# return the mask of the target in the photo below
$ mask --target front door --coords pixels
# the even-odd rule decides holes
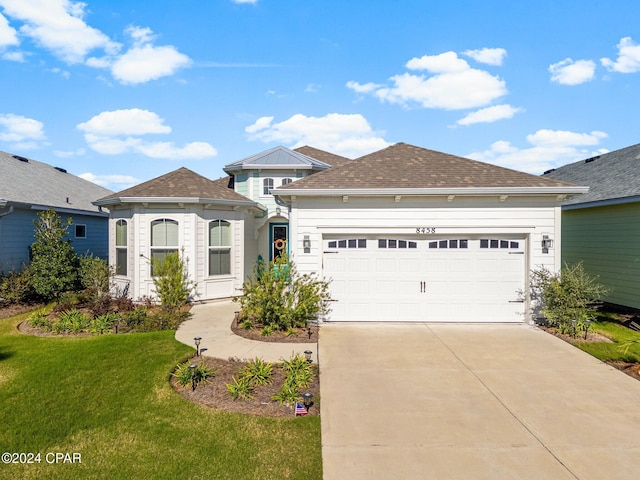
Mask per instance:
[[[288,254],[288,223],[274,223],[270,225],[270,261],[275,261],[283,254]]]

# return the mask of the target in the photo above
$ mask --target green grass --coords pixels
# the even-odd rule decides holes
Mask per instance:
[[[28,465],[0,465],[0,479],[70,478],[144,479],[318,479],[322,477],[319,417],[276,419],[215,411],[188,401],[172,390],[168,380],[172,368],[192,355],[193,348],[176,342],[173,331],[74,338],[47,338],[27,336],[17,332],[16,326],[26,315],[0,320],[0,452],[32,452],[41,454],[41,463]],[[47,452],[81,453],[81,464],[47,464],[44,457]]]
[[[598,320],[592,324],[592,331],[599,333],[613,340],[613,343],[598,342],[596,343],[578,343],[575,345],[588,353],[603,361],[619,361],[633,363],[640,362],[640,332],[636,332],[625,327],[616,321],[617,317],[614,313],[599,315]]]

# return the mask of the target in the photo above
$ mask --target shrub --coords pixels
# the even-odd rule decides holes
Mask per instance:
[[[122,313],[122,319],[125,325],[129,329],[134,329],[145,321],[147,316],[147,309],[141,306],[137,306],[133,310]]]
[[[195,287],[195,284],[189,280],[184,260],[181,254],[173,252],[168,254],[162,261],[158,260],[152,259],[153,280],[156,293],[160,300],[161,305],[166,309],[175,310],[187,304],[191,293]]]
[[[282,386],[279,392],[272,397],[273,400],[277,401],[281,404],[293,404],[300,396],[300,390],[309,386],[314,377],[313,367],[305,358],[298,354],[294,354],[289,360],[283,360],[282,367],[286,375]]]
[[[92,255],[84,255],[79,258],[79,278],[81,286],[86,289],[91,300],[97,301],[110,298],[110,282],[113,272],[106,261]]]
[[[206,381],[209,377],[213,377],[216,373],[215,370],[209,367],[202,361],[192,369],[189,368],[191,364],[187,360],[187,362],[177,365],[175,370],[172,374],[180,385],[185,388],[191,387],[195,389],[199,383]]]
[[[237,398],[246,399],[253,398],[252,391],[253,393],[253,387],[250,381],[246,378],[241,376],[237,377],[233,376],[232,379],[232,383],[226,385],[227,388],[230,394],[233,399],[239,399]]]
[[[36,300],[37,295],[31,284],[31,270],[26,266],[21,272],[11,272],[0,280],[0,303],[6,303],[10,304],[19,303],[29,303]]]
[[[272,335],[274,330],[274,324],[268,324],[270,325],[266,325],[261,329],[260,334],[262,336],[267,337]]]
[[[270,362],[266,362],[260,358],[256,357],[253,361],[249,362],[240,372],[240,376],[247,379],[254,386],[263,386],[269,384],[271,381],[273,366]]]
[[[255,266],[252,274],[243,285],[244,295],[233,300],[240,302],[244,318],[258,320],[264,325],[270,325],[275,329],[284,331],[296,327],[304,327],[308,319],[326,313],[326,304],[330,297],[328,289],[328,282],[320,280],[309,274],[299,275],[293,262],[289,261],[286,255],[282,255],[266,269],[259,263]]]
[[[593,277],[584,271],[583,264],[579,263],[572,265],[565,264],[559,273],[555,274],[544,268],[539,269],[532,274],[531,297],[539,301],[541,305],[541,312],[550,326],[557,328],[560,333],[576,333],[576,331],[585,331],[587,324],[595,319],[596,302],[607,293],[607,289],[601,284],[597,282],[597,277]]]
[[[111,312],[100,315],[95,318],[90,322],[89,331],[94,334],[98,334],[98,335],[110,333],[113,329],[114,324],[119,323],[120,317],[115,313]]]
[[[74,333],[76,334],[88,329],[91,321],[87,315],[77,310],[70,310],[61,314],[57,322],[53,324],[53,330],[57,333]]]
[[[28,320],[29,325],[35,328],[39,328],[45,331],[50,331],[52,327],[52,323],[44,309],[39,309],[29,315]]]

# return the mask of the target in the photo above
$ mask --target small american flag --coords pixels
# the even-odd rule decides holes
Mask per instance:
[[[304,406],[302,405],[298,402],[296,402],[295,407],[295,416],[300,416],[307,415],[308,413]]]

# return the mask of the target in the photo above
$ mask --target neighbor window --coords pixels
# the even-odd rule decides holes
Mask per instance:
[[[220,275],[227,275],[231,273],[231,225],[228,221],[222,220],[214,220],[209,223],[209,276]]]
[[[283,186],[288,184],[293,182],[291,178],[283,178],[281,183]]]
[[[127,222],[121,219],[116,221],[116,272],[115,270],[116,275],[120,275],[127,276],[128,253],[127,249],[128,245]]]
[[[269,195],[274,187],[274,179],[272,178],[264,178],[263,181],[263,195]]]
[[[75,238],[86,238],[86,225],[76,224],[75,227]]]
[[[152,267],[154,262],[163,262],[169,253],[178,252],[179,238],[179,225],[177,221],[166,219],[151,221],[151,255]],[[153,267],[152,272],[153,275]]]

